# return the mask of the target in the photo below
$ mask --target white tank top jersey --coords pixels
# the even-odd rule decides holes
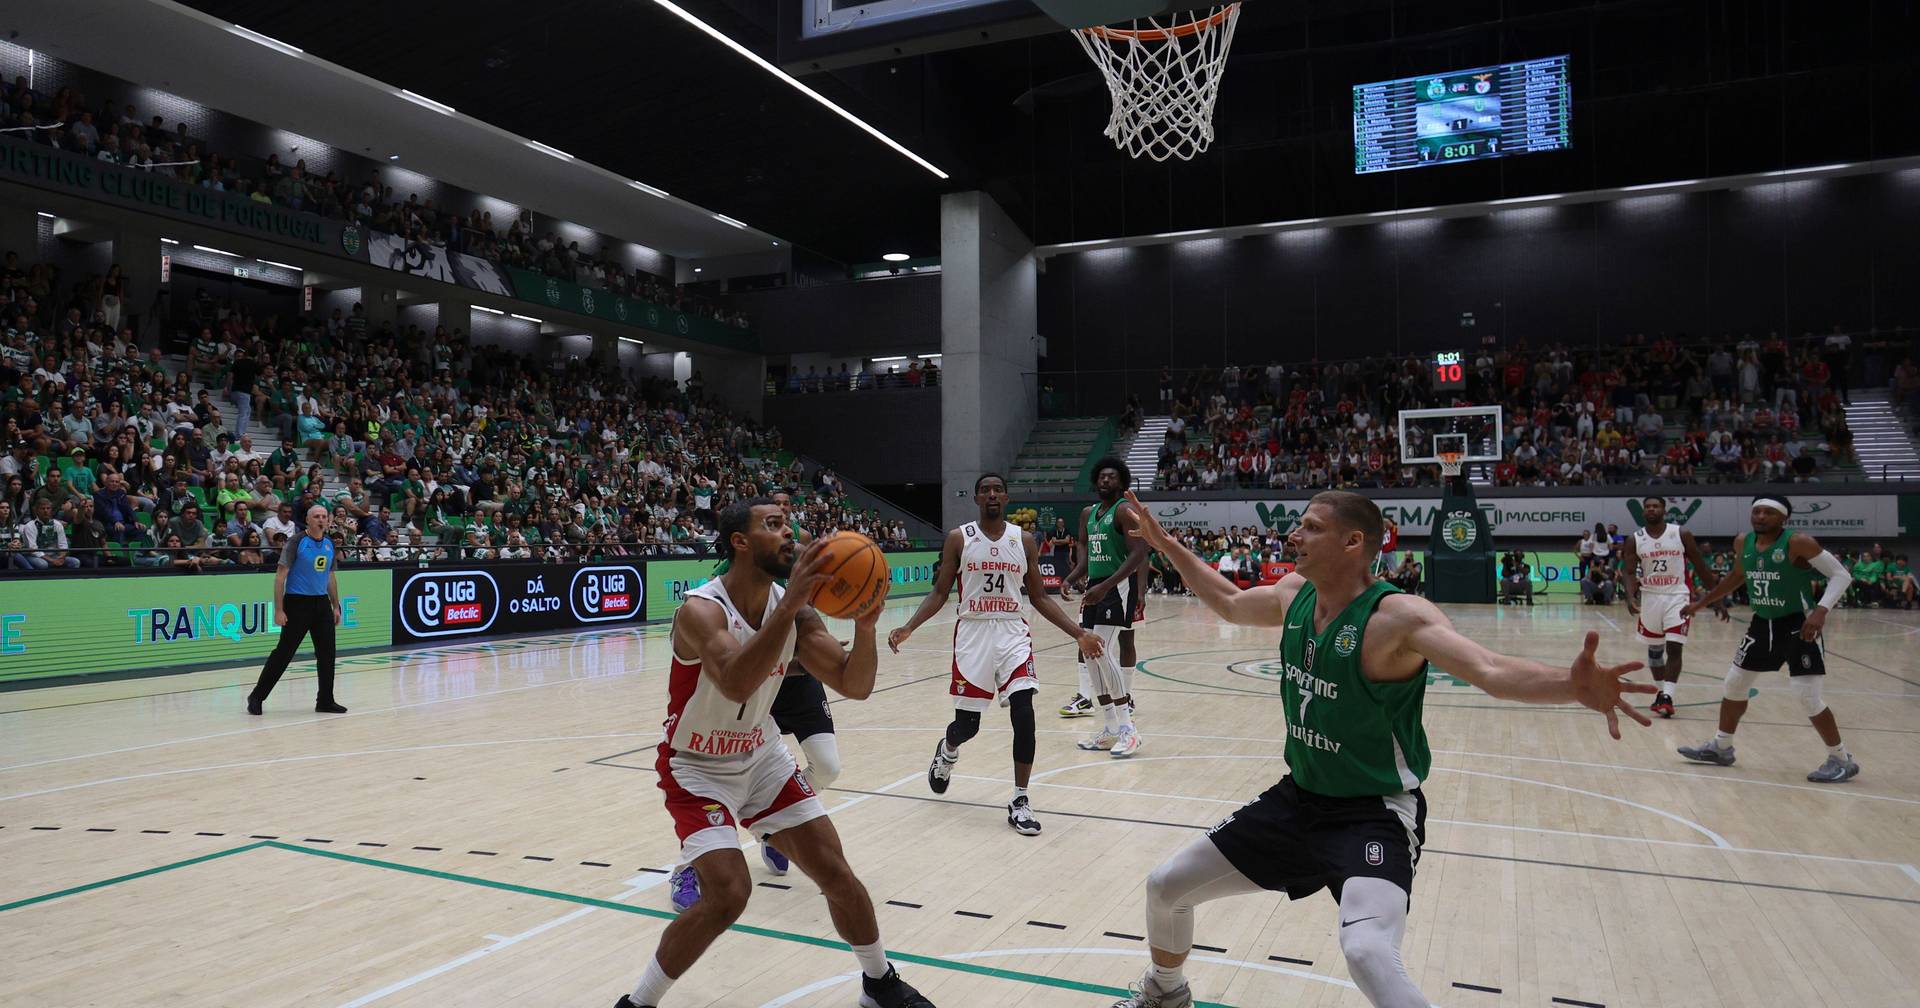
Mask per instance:
[[[1668,522],[1658,538],[1648,534],[1645,529],[1636,530],[1634,536],[1640,569],[1640,582],[1643,593],[1669,595],[1688,595],[1685,552],[1681,537],[1681,527]]]
[[[960,528],[963,539],[960,561],[961,594],[957,614],[962,620],[1005,619],[1024,619],[1022,595],[1026,571],[1026,556],[1020,527],[1009,521],[999,539],[989,539],[977,523],[968,523]]]
[[[780,659],[766,671],[766,677],[745,703],[729,700],[712,680],[703,674],[701,661],[674,654],[670,666],[670,693],[665,742],[672,753],[708,757],[747,757],[781,736],[770,714],[794,648],[795,634],[791,627],[779,651]],[[696,597],[720,604],[732,634],[743,646],[755,632],[728,597],[722,579],[716,578],[686,593],[689,601]],[[783,586],[771,584],[765,609],[759,621],[764,626],[784,595]]]

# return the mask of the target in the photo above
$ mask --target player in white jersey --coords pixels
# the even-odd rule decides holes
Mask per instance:
[[[1681,611],[1691,599],[1686,567],[1690,564],[1707,592],[1719,583],[1691,532],[1666,522],[1666,499],[1658,495],[1649,495],[1641,500],[1644,527],[1625,540],[1623,558],[1627,584],[1627,609],[1638,617],[1637,635],[1647,648],[1648,662],[1658,692],[1649,710],[1668,719],[1674,715],[1673,701],[1683,663],[1683,649],[1689,638],[1690,618]],[[1722,622],[1731,619],[1724,605],[1715,610]]]
[[[680,843],[682,858],[698,875],[702,896],[665,927],[655,954],[634,991],[617,1001],[615,1008],[656,1008],[672,983],[742,914],[752,888],[736,825],[775,837],[786,856],[821,887],[836,929],[851,947],[863,973],[863,1008],[932,1008],[931,1003],[901,979],[884,952],[871,899],[846,862],[837,832],[777,730],[770,713],[788,662],[800,658],[819,681],[850,699],[864,699],[872,692],[878,660],[875,633],[881,605],[855,620],[851,651],[845,651],[806,602],[824,577],[818,543],[797,554],[792,529],[780,506],[765,496],[729,504],[717,517],[719,551],[730,563],[727,573],[693,590],[675,615],[666,736],[658,751],[659,782]]]
[[[956,577],[962,586],[955,627],[950,691],[955,715],[935,750],[927,778],[934,793],[946,792],[959,747],[978,733],[982,714],[996,701],[1008,708],[1013,732],[1014,792],[1006,808],[1009,827],[1024,835],[1037,835],[1042,828],[1032,813],[1027,789],[1037,746],[1032,697],[1037,687],[1033,645],[1021,598],[1022,588],[1038,613],[1075,640],[1084,652],[1097,656],[1104,650],[1100,635],[1080,628],[1046,592],[1039,571],[1037,543],[1031,535],[1004,519],[1009,490],[1002,475],[988,472],[976,480],[974,495],[980,518],[948,533],[933,588],[906,624],[888,633],[888,645],[896,652],[915,630],[944,606]]]

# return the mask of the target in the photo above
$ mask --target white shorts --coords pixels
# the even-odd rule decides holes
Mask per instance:
[[[1030,628],[1024,619],[963,619],[956,620],[950,693],[956,710],[986,711],[996,699],[1004,706],[1015,692],[1038,689]]]
[[[763,837],[827,815],[822,803],[802,775],[784,741],[777,738],[746,757],[707,758],[672,752],[663,742],[656,763],[661,787],[681,845],[681,863],[690,864],[701,855],[716,850],[740,848],[736,826],[743,826]]]
[[[1637,631],[1641,639],[1649,645],[1666,641],[1684,644],[1689,640],[1690,619],[1682,616],[1680,610],[1690,601],[1687,594],[1653,593],[1643,591],[1641,595]]]

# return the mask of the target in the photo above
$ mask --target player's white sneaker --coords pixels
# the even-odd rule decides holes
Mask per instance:
[[[945,742],[944,737],[936,746],[935,752],[928,769],[928,782],[931,790],[935,793],[943,793],[947,791],[953,768],[957,760],[957,754],[951,758],[945,755]]]
[[[1032,812],[1027,797],[1021,796],[1012,800],[1007,807],[1008,813],[1007,819],[1009,827],[1018,833],[1028,836],[1038,835],[1041,831],[1041,826]]]
[[[1078,749],[1092,751],[1097,750],[1102,751],[1110,750],[1118,739],[1117,735],[1110,729],[1103,727],[1099,732],[1076,743]]]
[[[1068,702],[1059,709],[1059,716],[1063,718],[1070,718],[1089,717],[1094,713],[1094,704],[1089,698],[1076,693]]]
[[[1129,726],[1121,729],[1111,746],[1109,752],[1112,758],[1126,758],[1134,754],[1142,744],[1142,740],[1137,730]]]
[[[1183,984],[1174,990],[1165,992],[1160,991],[1149,976],[1129,987],[1130,995],[1126,1000],[1116,1002],[1111,1008],[1192,1008],[1193,1002],[1189,985]]]

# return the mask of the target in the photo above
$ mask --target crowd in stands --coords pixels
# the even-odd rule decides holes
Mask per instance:
[[[539,235],[529,210],[504,223],[479,209],[463,215],[409,193],[404,199],[374,171],[357,183],[332,172],[312,172],[303,157],[286,164],[276,152],[263,159],[217,151],[190,134],[184,121],[169,126],[161,115],[143,119],[136,107],[109,98],[96,105],[70,87],[49,96],[33,90],[22,76],[1,94],[0,125],[44,145],[134,169],[167,173],[183,184],[242,195],[255,202],[362,224],[376,230],[638,299],[741,328],[748,326],[743,316],[685,292],[676,285],[587,250],[551,231]]]
[[[1188,490],[1350,488],[1429,485],[1438,481],[1437,467],[1403,465],[1396,418],[1401,409],[1496,403],[1504,407],[1504,444],[1490,475],[1495,485],[1552,486],[1818,480],[1829,467],[1856,462],[1845,412],[1856,362],[1852,337],[1836,329],[1824,337],[1745,336],[1710,345],[1682,345],[1673,339],[1632,337],[1615,347],[1482,350],[1468,369],[1465,393],[1435,393],[1429,358],[1417,356],[1202,370],[1181,381],[1163,370],[1159,404],[1172,418],[1160,452],[1156,488]],[[1904,343],[1876,340],[1867,346],[1866,378],[1920,404],[1920,371]],[[1143,409],[1130,401],[1123,422],[1137,427]]]
[[[805,374],[791,367],[782,381],[770,373],[766,385],[766,394],[807,394],[862,390],[937,387],[940,382],[940,368],[931,360],[914,360],[904,369],[891,365],[884,372],[867,370],[853,372],[846,363],[842,363],[839,371],[820,372],[817,366],[809,366]]]
[[[257,319],[230,305],[211,305],[181,369],[156,349],[141,351],[130,328],[86,323],[80,306],[31,299],[17,257],[8,252],[0,289],[0,538],[0,567],[38,569],[114,564],[192,569],[272,564],[311,506],[323,506],[344,561],[690,555],[707,551],[717,510],[742,497],[789,490],[797,519],[815,535],[851,528],[882,542],[905,543],[905,526],[852,506],[837,475],[821,468],[809,482],[775,430],[731,416],[705,399],[698,373],[682,388],[670,380],[624,377],[595,363],[558,359],[538,363],[492,347],[473,347],[459,330],[369,329],[358,305],[346,318]],[[273,429],[256,443],[251,416]]]

